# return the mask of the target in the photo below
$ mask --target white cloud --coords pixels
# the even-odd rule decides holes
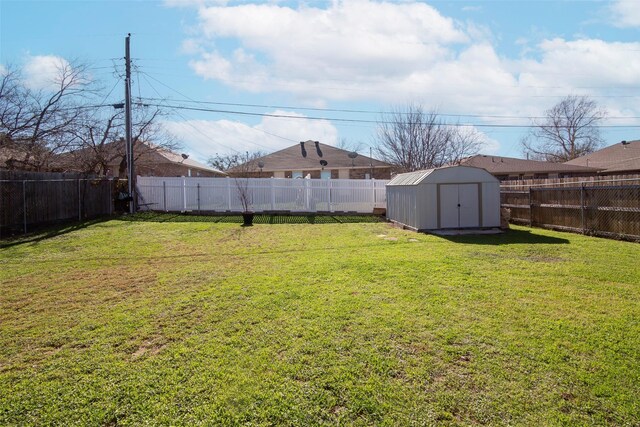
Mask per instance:
[[[524,61],[521,65],[521,75],[534,76],[536,80],[551,81],[555,82],[555,86],[566,86],[578,88],[597,85],[605,87],[614,86],[637,85],[640,73],[640,43],[607,42],[595,39],[587,39],[568,41],[559,38],[544,41],[538,46],[542,57],[540,61]]]
[[[193,39],[185,39],[181,44],[181,48],[180,50],[183,54],[190,55],[202,54],[204,51],[197,40]]]
[[[548,96],[562,97],[570,94],[587,95],[593,97],[602,105],[611,111],[629,109],[638,111],[636,98],[629,95],[640,83],[640,43],[605,42],[601,40],[591,39],[568,41],[562,39],[544,40],[538,47],[540,60],[523,60],[514,65],[519,75],[518,83],[523,93],[529,94],[533,98],[542,96],[536,104],[546,103],[546,108],[550,107],[555,100]]]
[[[468,42],[468,37],[453,20],[442,16],[433,7],[420,3],[392,3],[353,0],[344,2],[336,1],[326,9],[302,6],[297,9],[270,4],[246,4],[230,7],[211,7],[199,9],[201,35],[206,39],[236,39],[242,47],[231,52],[210,51],[191,63],[192,68],[204,78],[217,79],[230,85],[253,91],[264,90],[265,82],[269,81],[268,87],[295,92],[316,92],[339,99],[349,98],[364,88],[376,87],[371,82],[405,79],[415,69],[426,68],[450,56],[451,52],[448,46]]]
[[[610,9],[614,23],[617,27],[640,27],[640,2],[637,0],[616,0],[610,5]]]
[[[284,148],[303,140],[314,139],[330,145],[336,145],[338,140],[338,131],[330,122],[323,120],[313,120],[305,119],[303,115],[293,112],[276,110],[268,114],[299,117],[299,119],[271,117],[263,117],[260,123],[252,126],[228,119],[216,120],[201,120],[169,121],[163,122],[163,126],[185,144],[185,150],[201,161],[205,161],[209,156],[226,153],[253,151],[273,152]]]
[[[59,77],[60,70],[69,66],[68,61],[61,57],[53,55],[42,55],[40,56],[28,56],[23,67],[23,77],[26,85],[32,89],[50,89],[55,88],[57,76]]]
[[[480,140],[480,144],[479,153],[486,154],[490,154],[497,155],[500,153],[501,147],[500,143],[495,139],[490,137],[486,134],[474,128],[478,135]]]
[[[461,23],[443,15],[433,7],[420,2],[391,2],[367,0],[335,1],[316,7],[316,2],[302,3],[295,7],[272,3],[198,7],[198,27],[190,29],[187,45],[194,56],[190,64],[196,74],[206,79],[214,79],[234,88],[254,93],[279,92],[295,97],[310,105],[325,105],[333,101],[367,101],[389,105],[417,102],[445,113],[460,112],[468,114],[524,116],[539,115],[562,97],[571,94],[589,94],[610,111],[622,111],[627,115],[640,114],[628,89],[640,86],[640,43],[611,42],[588,38],[573,39],[549,38],[536,44],[525,34],[514,41],[522,48],[517,58],[498,54],[495,39],[489,30],[473,22]],[[629,26],[640,12],[640,2],[617,1],[613,7],[625,14]]]

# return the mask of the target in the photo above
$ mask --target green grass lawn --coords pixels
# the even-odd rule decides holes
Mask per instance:
[[[149,215],[87,224],[4,242],[0,254],[0,425],[524,425],[639,425],[640,413],[640,244],[516,227],[506,234],[493,236],[438,237],[404,231],[381,222],[329,221],[260,221],[253,227],[239,227],[240,220]]]

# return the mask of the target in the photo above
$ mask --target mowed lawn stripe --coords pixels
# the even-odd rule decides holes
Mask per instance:
[[[113,220],[3,243],[0,260],[0,424],[130,425],[151,424],[190,425],[507,425],[607,424],[634,425],[640,417],[640,272],[636,265],[640,250],[638,244],[518,227],[503,235],[443,238],[404,231],[382,223],[317,224],[258,224],[250,228],[231,223],[143,220],[135,221]]]

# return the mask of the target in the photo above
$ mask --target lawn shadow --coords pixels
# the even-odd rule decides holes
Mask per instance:
[[[113,219],[113,217],[102,217],[99,218],[71,224],[64,224],[55,226],[51,226],[46,228],[40,227],[40,231],[37,229],[25,235],[12,236],[2,240],[0,240],[0,249],[2,249],[25,244],[35,243],[86,228],[93,225]]]
[[[538,234],[527,230],[521,230],[509,229],[503,233],[495,234],[461,235],[437,235],[437,237],[456,243],[487,245],[529,244],[567,244],[571,242],[568,239]]]
[[[255,225],[264,224],[276,225],[279,224],[329,224],[352,223],[369,223],[384,222],[383,218],[374,215],[342,214],[308,214],[266,213],[264,214],[255,214],[253,221]],[[152,212],[141,212],[134,215],[126,215],[119,218],[120,220],[138,222],[183,222],[194,223],[198,222],[207,223],[216,223],[239,224],[243,223],[242,215],[238,214],[192,214]]]

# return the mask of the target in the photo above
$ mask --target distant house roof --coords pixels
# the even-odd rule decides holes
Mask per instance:
[[[5,147],[0,147],[0,168],[3,168],[11,166],[11,163],[16,162],[20,163],[23,162],[26,156],[26,153],[16,149]]]
[[[27,170],[32,170],[37,165],[44,169],[48,166],[48,161],[52,155],[50,151],[40,146],[36,146],[30,153],[20,146],[18,145],[10,145],[0,145],[0,169]]]
[[[349,157],[349,151],[338,148],[315,141],[310,140],[292,146],[254,160],[251,163],[257,171],[257,163],[261,161],[264,165],[262,169],[266,172],[277,171],[306,170],[312,170],[325,168],[329,169],[346,168],[392,167],[391,164],[365,156],[359,155],[353,159]],[[244,170],[243,165],[238,167],[230,169],[229,172]],[[321,165],[320,160],[326,161],[326,165]]]
[[[597,169],[593,167],[588,167],[581,165],[572,165],[560,163],[555,163],[507,157],[480,154],[464,159],[458,164],[482,168],[494,175],[508,175],[544,173],[596,173]]]
[[[594,167],[605,173],[640,171],[640,139],[633,141],[625,141],[609,146],[590,154],[585,155],[567,162],[564,164],[576,166],[576,165]]]
[[[141,168],[143,174],[150,173],[160,173],[164,172],[162,167],[168,165],[172,166],[172,172],[175,172],[177,168],[184,170],[190,169],[207,172],[211,174],[224,176],[226,173],[201,163],[182,155],[147,142],[143,142],[136,144],[134,151],[136,155],[135,163],[137,168],[136,172],[141,174]],[[64,170],[73,171],[82,167],[81,161],[85,158],[90,158],[96,155],[95,151],[89,148],[83,148],[78,150],[63,153],[57,156],[57,167]],[[106,160],[110,167],[116,170],[124,155],[125,148],[123,140],[117,140],[106,144],[102,147],[100,155]]]
[[[169,163],[173,163],[182,165],[193,169],[216,173],[222,175],[226,175],[226,173],[199,162],[188,157],[184,158],[182,154],[178,154],[174,152],[164,149],[157,149],[155,153],[167,160]]]

